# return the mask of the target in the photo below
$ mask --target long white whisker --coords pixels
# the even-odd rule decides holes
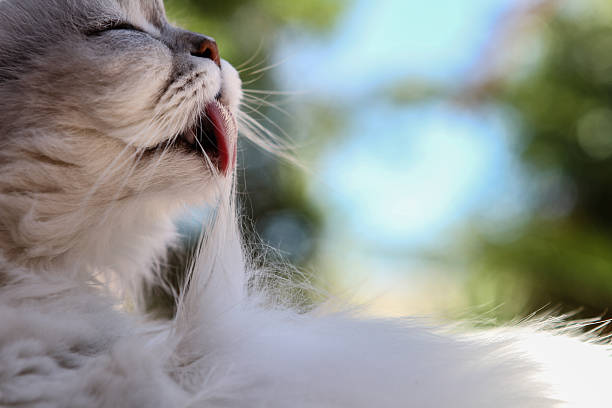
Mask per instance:
[[[293,115],[286,110],[282,108],[276,104],[268,101],[265,99],[257,97],[251,97],[245,96],[246,100],[261,104],[272,108],[282,113],[291,119],[294,119]]]
[[[256,77],[251,79],[247,81],[243,81],[243,85],[250,85],[250,84],[258,82],[265,74],[266,73],[261,73],[256,76]]]
[[[262,68],[260,68],[256,70],[249,73],[251,75],[253,75],[265,72],[275,68],[287,62],[292,56],[288,56],[282,60]]]
[[[248,94],[252,94],[275,95],[285,95],[289,96],[300,95],[308,94],[310,92],[304,91],[281,91],[269,90],[247,89],[242,89],[243,93]]]
[[[290,139],[290,137],[283,128],[274,121],[271,119],[266,115],[258,110],[253,110],[253,113],[255,113],[258,115],[264,120],[269,123],[283,135],[286,139]]]
[[[245,67],[253,61],[258,55],[262,49],[264,40],[262,38],[257,48],[251,57],[250,57],[245,61],[239,65],[235,67],[238,72],[242,72],[247,70],[251,68],[242,69]]]

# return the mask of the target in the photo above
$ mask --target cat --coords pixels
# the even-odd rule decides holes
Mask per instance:
[[[0,335],[0,406],[45,407],[598,407],[609,406],[606,385],[612,366],[607,345],[558,319],[548,318],[507,328],[468,332],[433,326],[416,319],[377,320],[316,308],[306,313],[294,310],[267,285],[267,275],[253,267],[241,238],[236,215],[234,179],[242,91],[238,72],[221,57],[220,47],[211,38],[169,25],[160,0],[0,0]],[[176,315],[168,321],[150,319],[143,311],[144,284],[163,283],[157,267],[178,237],[173,220],[189,205],[206,205],[213,209],[196,258],[176,299]]]

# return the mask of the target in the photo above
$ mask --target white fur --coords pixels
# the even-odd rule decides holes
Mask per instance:
[[[553,318],[501,329],[472,332],[435,326],[413,319],[368,319],[322,306],[306,313],[295,310],[273,288],[280,284],[250,265],[248,253],[243,247],[236,217],[232,176],[222,176],[201,156],[172,147],[172,141],[215,96],[236,116],[242,94],[237,72],[224,60],[219,68],[210,60],[189,55],[184,32],[166,24],[161,2],[154,0],[0,0],[0,265],[0,406],[39,407],[462,407],[609,407],[606,385],[612,367],[609,346]],[[206,225],[200,251],[177,298],[177,314],[172,320],[156,321],[139,312],[144,282],[161,282],[155,268],[177,237],[173,219],[186,204],[206,203],[214,209],[211,223]],[[86,36],[82,34],[110,20],[126,20],[146,33],[121,30]]]

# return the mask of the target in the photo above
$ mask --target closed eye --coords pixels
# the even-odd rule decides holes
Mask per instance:
[[[93,27],[86,31],[86,35],[99,35],[105,32],[117,30],[125,30],[141,32],[145,33],[145,31],[127,22],[121,21],[111,21],[104,23],[100,24],[96,27]]]

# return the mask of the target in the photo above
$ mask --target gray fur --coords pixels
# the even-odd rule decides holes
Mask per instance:
[[[239,75],[225,60],[220,64],[190,54],[190,41],[197,35],[172,26],[165,21],[162,2],[155,0],[0,0],[0,329],[0,406],[41,407],[403,407],[605,407],[608,376],[612,366],[606,346],[592,344],[593,338],[550,329],[555,320],[483,333],[457,334],[412,320],[379,321],[317,310],[303,315],[285,307],[262,288],[248,292],[247,284],[262,273],[251,270],[238,232],[231,175],[222,176],[202,157],[173,145],[177,135],[197,119],[206,103],[220,96],[230,136],[234,137],[241,94]],[[188,276],[189,285],[176,297],[178,313],[171,321],[154,322],[138,311],[142,282],[156,280],[155,266],[176,237],[173,216],[190,203],[207,203],[216,206],[215,222],[207,227],[200,254]],[[116,22],[131,24],[139,30],[103,30]]]

